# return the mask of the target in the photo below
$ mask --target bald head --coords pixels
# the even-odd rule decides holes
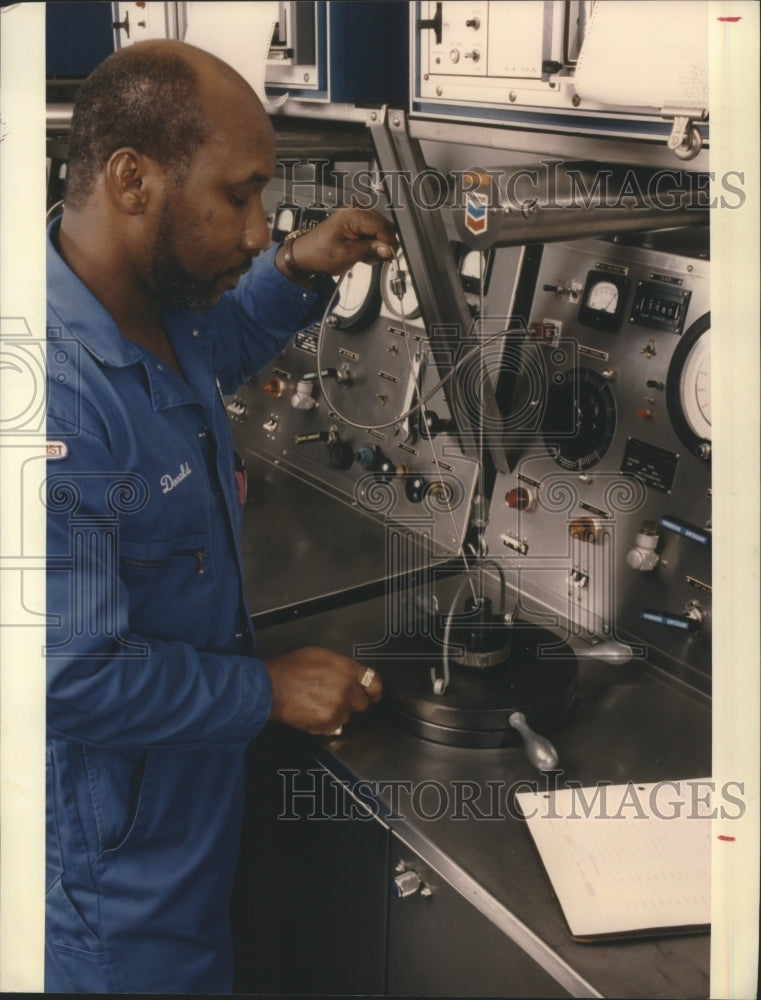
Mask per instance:
[[[93,190],[98,176],[115,150],[128,146],[151,158],[178,180],[185,174],[196,150],[208,140],[214,132],[220,102],[241,101],[253,117],[266,117],[260,102],[247,82],[230,66],[211,54],[182,42],[166,40],[153,40],[139,43],[116,52],[96,68],[81,87],[75,104],[70,135],[66,206],[76,210],[84,206]]]

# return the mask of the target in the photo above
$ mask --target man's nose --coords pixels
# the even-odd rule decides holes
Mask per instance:
[[[248,252],[262,250],[268,246],[270,239],[269,228],[262,204],[252,206],[246,216],[241,236],[241,246]]]

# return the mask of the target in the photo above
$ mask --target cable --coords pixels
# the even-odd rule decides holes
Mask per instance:
[[[420,387],[414,371],[414,367],[406,324],[406,315],[403,307],[404,285],[405,279],[399,267],[398,257],[395,262],[397,271],[397,279],[400,283],[399,288],[395,293],[399,299],[402,323],[403,339],[405,344],[411,376],[413,380],[414,392],[418,399],[418,404],[421,422],[425,425],[426,418],[425,403],[421,396]],[[452,525],[458,552],[462,556],[468,580],[470,579],[468,561],[464,549],[463,540],[460,536],[450,501],[450,496],[446,486],[432,436],[428,437],[438,480]],[[474,600],[478,600],[475,588],[471,582],[471,589]]]
[[[320,373],[322,368],[321,357],[325,331],[328,325],[327,321],[341,286],[343,276],[337,284],[323,315],[317,335],[317,355],[318,383],[325,402],[338,418],[351,427],[362,430],[383,430],[400,423],[419,410],[422,404],[426,403],[445,385],[464,364],[490,344],[502,338],[511,331],[507,328],[489,336],[486,340],[477,344],[463,355],[453,366],[424,396],[420,397],[420,401],[389,421],[376,424],[357,423],[344,415],[330,397],[323,378]]]
[[[348,426],[365,431],[386,429],[402,422],[419,410],[421,422],[425,424],[426,413],[425,405],[465,363],[491,343],[503,337],[509,331],[505,329],[479,342],[470,350],[423,396],[415,373],[403,305],[404,275],[395,259],[399,290],[394,292],[399,299],[403,338],[417,402],[392,420],[378,424],[360,424],[341,413],[330,398],[323,376],[322,353],[329,316],[340,290],[344,275],[339,279],[322,317],[317,337],[316,358],[317,378],[323,398],[332,412]],[[505,582],[503,570],[494,560],[484,560],[481,554],[481,533],[479,529],[479,549],[474,554],[479,562],[475,568],[469,564],[463,541],[459,533],[433,440],[429,437],[433,459],[442,492],[453,527],[458,553],[463,559],[465,574],[458,588],[446,619],[443,641],[442,668],[443,676],[439,678],[434,667],[430,671],[434,694],[444,694],[450,681],[449,648],[453,611],[465,587],[469,584],[475,607],[480,603],[479,592],[483,593],[483,574],[487,561],[496,567],[500,580],[500,614],[504,618],[505,596]],[[484,423],[481,417],[478,429],[479,460],[477,485],[482,495],[483,488]],[[479,255],[479,319],[483,318],[485,311],[484,277],[485,273],[485,256],[482,251]],[[481,415],[484,411],[484,385],[486,374],[483,370],[483,357],[481,357],[482,375],[480,386]],[[479,577],[479,587],[472,581],[475,570]],[[479,501],[483,505],[483,495]]]

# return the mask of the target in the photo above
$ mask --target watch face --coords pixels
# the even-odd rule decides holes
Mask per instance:
[[[357,332],[367,327],[378,315],[380,308],[380,263],[371,265],[359,261],[344,276],[341,282],[338,301],[332,313],[337,327],[348,332]]]
[[[623,275],[600,270],[593,270],[588,273],[577,320],[584,325],[593,327],[609,332],[617,332],[621,325],[626,304],[626,295],[629,285],[629,279]]]
[[[420,316],[420,309],[416,293],[412,284],[409,268],[403,252],[399,250],[396,257],[396,262],[389,261],[382,265],[381,284],[382,299],[385,306],[394,318],[411,320]],[[401,300],[393,288],[393,281],[398,272],[403,274],[405,285]]]

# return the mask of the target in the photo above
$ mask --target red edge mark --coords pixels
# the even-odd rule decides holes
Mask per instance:
[[[734,842],[736,838],[734,836],[722,835],[718,835],[718,840],[728,842]]]
[[[741,21],[741,16],[724,16],[716,18],[720,22],[724,22],[735,23]]]

